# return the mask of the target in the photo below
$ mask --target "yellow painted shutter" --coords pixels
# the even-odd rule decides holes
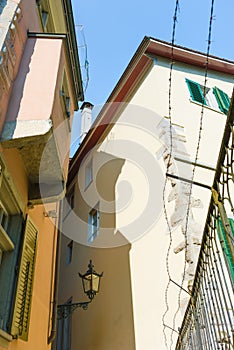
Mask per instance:
[[[27,217],[26,225],[21,257],[16,293],[15,303],[12,322],[11,334],[20,338],[24,340],[28,340],[28,335],[30,316],[31,303],[33,286],[34,269],[35,265],[36,251],[38,231],[29,217]]]

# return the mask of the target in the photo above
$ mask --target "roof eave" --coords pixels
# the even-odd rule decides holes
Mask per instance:
[[[84,99],[84,94],[82,82],[82,78],[79,59],[77,42],[76,37],[75,26],[72,7],[71,0],[62,0],[64,8],[66,24],[67,28],[68,38],[68,45],[69,45],[72,56],[72,58],[70,55],[71,64],[74,68],[73,75],[73,80],[74,88],[76,95],[76,100],[77,98],[75,109],[78,109],[78,101],[83,101]]]
[[[82,160],[85,156],[98,142],[98,141],[111,123],[113,123],[116,116],[121,108],[120,102],[127,102],[139,82],[146,73],[152,66],[153,62],[153,58],[158,56],[170,59],[172,58],[171,44],[166,42],[148,37],[144,37],[144,38],[127,67],[110,95],[91,128],[76,152],[71,161],[69,170],[68,185],[71,183],[80,166]],[[207,55],[197,51],[178,46],[173,46],[173,60],[179,62],[205,68],[207,60]],[[223,59],[213,56],[209,56],[208,63],[208,69],[227,74],[234,74],[234,62]]]

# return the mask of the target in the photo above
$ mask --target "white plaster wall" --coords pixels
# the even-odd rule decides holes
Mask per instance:
[[[163,206],[158,214],[158,207],[161,203],[164,178],[160,175],[165,172],[165,167],[161,159],[157,159],[156,154],[161,146],[157,133],[157,126],[161,118],[168,116],[169,64],[164,60],[158,61],[133,97],[128,106],[101,146],[101,150],[119,157],[127,159],[116,184],[117,199],[122,193],[123,201],[119,201],[116,210],[116,228],[133,243],[130,254],[135,334],[137,350],[166,349],[166,342],[169,346],[173,339],[173,349],[178,335],[167,327],[163,334],[163,322],[176,330],[180,326],[189,296],[185,292],[181,292],[181,302],[184,306],[179,305],[179,288],[174,284],[170,282],[167,297],[165,295],[168,281],[167,262],[167,254],[170,277],[180,285],[182,281],[182,274],[185,267],[184,251],[175,256],[173,249],[184,239],[179,226],[172,230],[172,239],[170,251],[168,252],[170,241]],[[226,118],[220,111],[205,107],[203,114],[203,122],[200,126],[201,112],[201,105],[192,102],[185,79],[187,78],[204,85],[204,70],[179,64],[175,64],[172,76],[172,122],[184,127],[184,134],[186,139],[185,148],[192,161],[195,159],[200,127],[202,128],[198,162],[215,168]],[[198,186],[193,186],[193,197],[201,200],[203,207],[193,209],[194,220],[200,227],[198,238],[201,238],[211,194],[209,190]],[[211,88],[217,86],[231,96],[233,84],[233,78],[213,73],[208,76],[207,86]],[[155,208],[147,206],[152,186],[151,174],[146,170],[158,167],[158,178],[156,172],[155,183],[160,182],[157,188],[159,194],[155,196]],[[206,169],[196,168],[194,180],[212,186],[214,172]],[[140,232],[141,228],[137,219],[147,220],[147,214],[143,211],[147,209],[152,216],[156,211],[156,221],[144,232]],[[177,162],[179,176],[192,176],[192,166],[182,164]],[[175,209],[175,202],[165,203],[169,219]],[[126,192],[120,190],[123,182],[128,184],[132,191]],[[170,182],[166,188],[165,196],[167,200],[171,187]],[[195,256],[198,256],[199,246],[194,246]],[[182,286],[187,289],[187,277]],[[180,308],[175,319],[175,312]],[[153,159],[147,160],[149,154]],[[163,321],[163,315],[168,311]],[[154,114],[155,124],[152,118]]]
[[[114,218],[114,224],[108,232],[115,241],[115,233],[119,232],[132,243],[130,254],[130,261],[136,350],[165,350],[173,340],[172,350],[174,348],[178,334],[166,327],[163,333],[163,322],[177,331],[182,321],[185,309],[189,296],[185,291],[181,292],[181,306],[178,301],[180,289],[174,284],[170,283],[166,297],[169,268],[170,278],[178,284],[182,284],[182,276],[184,269],[188,267],[185,263],[184,250],[176,255],[173,250],[184,240],[180,225],[173,227],[171,234],[171,246],[163,204],[163,192],[165,177],[165,165],[158,152],[162,146],[158,126],[163,117],[168,115],[169,63],[162,59],[158,61],[147,76],[118,120],[97,150],[92,150],[80,169],[78,176],[78,184],[83,198],[87,206],[85,216],[87,217],[88,211],[99,202],[100,210],[111,212],[110,221]],[[172,76],[172,122],[182,127],[175,127],[176,131],[181,137],[185,136],[186,142],[181,141],[178,152],[179,156],[194,160],[196,152],[200,126],[201,106],[191,101],[185,78],[204,84],[204,70],[193,68],[180,64],[175,64]],[[226,117],[223,113],[204,107],[202,134],[198,162],[204,164],[215,167],[217,159]],[[106,163],[112,158],[123,159],[124,163],[115,185],[115,199],[114,203],[102,198],[96,186],[96,176],[101,167],[105,164],[105,158],[101,165],[98,158],[101,153],[106,155]],[[211,194],[209,190],[198,186],[193,186],[193,198],[201,200],[203,208],[193,208],[193,219],[200,228],[196,238],[201,239]],[[208,77],[207,87],[217,86],[231,96],[232,88],[232,81],[230,77],[212,73]],[[199,168],[196,171],[194,180],[208,185],[212,185],[214,172]],[[165,206],[169,221],[177,206],[175,200],[168,203],[167,199],[172,189],[169,181],[165,189]],[[85,166],[93,157],[93,166],[94,170],[93,181],[85,190]],[[193,167],[176,162],[176,174],[185,177],[191,177]],[[84,244],[87,236],[87,223],[80,221],[77,226],[77,220],[73,226],[75,231],[82,233],[83,237],[80,242]],[[100,186],[105,188],[108,178],[104,171]],[[198,256],[199,246],[194,245],[194,254]],[[187,290],[188,279],[186,276],[183,286]],[[103,261],[103,271],[108,261]],[[82,205],[78,202],[79,207],[82,211]],[[162,318],[167,310],[166,317]]]

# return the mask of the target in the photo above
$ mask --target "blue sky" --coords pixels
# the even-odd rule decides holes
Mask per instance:
[[[125,1],[121,0],[116,1],[104,0],[73,0],[73,6],[74,16],[77,32],[80,60],[85,85],[86,73],[84,66],[86,58],[89,64],[89,83],[85,95],[85,100],[97,105],[103,104],[110,94],[139,45],[145,35],[171,42],[171,38],[175,0],[146,0],[142,1],[136,0]],[[211,0],[181,0],[176,29],[176,44],[204,52],[207,50],[207,45]],[[234,11],[234,0],[214,0],[214,19],[212,27],[212,35],[211,54],[234,61],[233,17]],[[84,44],[87,43],[87,58]]]

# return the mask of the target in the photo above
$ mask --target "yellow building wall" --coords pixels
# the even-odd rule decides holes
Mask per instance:
[[[56,2],[52,0],[49,0],[49,5],[53,19],[55,30],[56,33],[66,33],[66,26],[64,16],[64,12],[62,2],[61,0],[57,0]]]
[[[61,263],[59,295],[59,303],[66,303],[72,296],[72,302],[88,300],[84,294],[78,272],[84,273],[87,269],[89,261],[91,258],[96,271],[104,274],[101,280],[100,292],[94,299],[87,311],[79,309],[74,312],[72,319],[72,349],[79,347],[87,350],[130,349],[135,349],[132,303],[132,295],[130,278],[129,253],[131,247],[120,232],[116,232],[115,213],[115,183],[125,162],[102,152],[94,152],[93,151],[85,161],[81,171],[78,176],[79,180],[75,182],[74,186],[75,197],[74,210],[70,210],[64,198],[64,224],[61,231],[67,235],[62,237],[61,252]],[[88,215],[90,211],[98,202],[101,215],[100,230],[99,235],[92,245],[87,246],[88,230]],[[91,183],[87,188],[85,185],[85,167],[92,157],[95,183]],[[71,265],[66,263],[67,246],[72,239],[74,241]],[[109,203],[109,213],[106,212],[105,201]],[[113,246],[113,237],[115,237],[115,245]]]
[[[31,309],[31,313],[29,331],[29,337],[27,342],[20,340],[13,340],[9,346],[9,350],[30,350],[32,349],[45,350],[52,348],[47,342],[50,329],[51,305],[53,298],[53,293],[54,261],[56,249],[56,243],[57,231],[52,220],[44,215],[45,208],[41,205],[29,210],[28,214],[37,227],[39,232],[37,249],[33,291]]]
[[[90,258],[92,260],[96,271],[100,273],[104,271],[100,284],[100,291],[96,296],[86,311],[78,309],[73,313],[72,320],[72,338],[71,349],[81,348],[88,350],[103,350],[116,349],[131,350],[135,349],[134,328],[133,324],[132,303],[132,294],[130,278],[130,268],[129,255],[130,245],[126,245],[110,249],[98,249],[80,245],[74,242],[72,263],[66,266],[66,246],[70,241],[67,237],[63,237],[61,255],[61,276],[63,276],[60,286],[60,294],[59,299],[60,303],[67,302],[72,296],[72,302],[89,300],[85,294],[84,294],[80,277],[78,276],[78,272],[84,273],[87,269]],[[108,261],[108,264],[103,263]]]
[[[8,347],[2,346],[3,340],[0,335],[0,349],[19,350],[50,349],[51,345],[47,345],[51,322],[51,311],[53,296],[53,286],[55,257],[57,240],[57,219],[52,219],[45,215],[49,209],[54,210],[58,213],[59,209],[58,204],[49,204],[46,209],[42,204],[31,209],[27,207],[27,179],[22,161],[16,149],[11,150],[1,150],[1,158],[4,159],[8,175],[8,181],[13,184],[12,190],[21,207],[24,217],[28,215],[38,229],[38,239],[36,255],[33,290],[31,306],[31,314],[29,330],[29,337],[27,342],[18,339],[14,339],[8,343]]]

